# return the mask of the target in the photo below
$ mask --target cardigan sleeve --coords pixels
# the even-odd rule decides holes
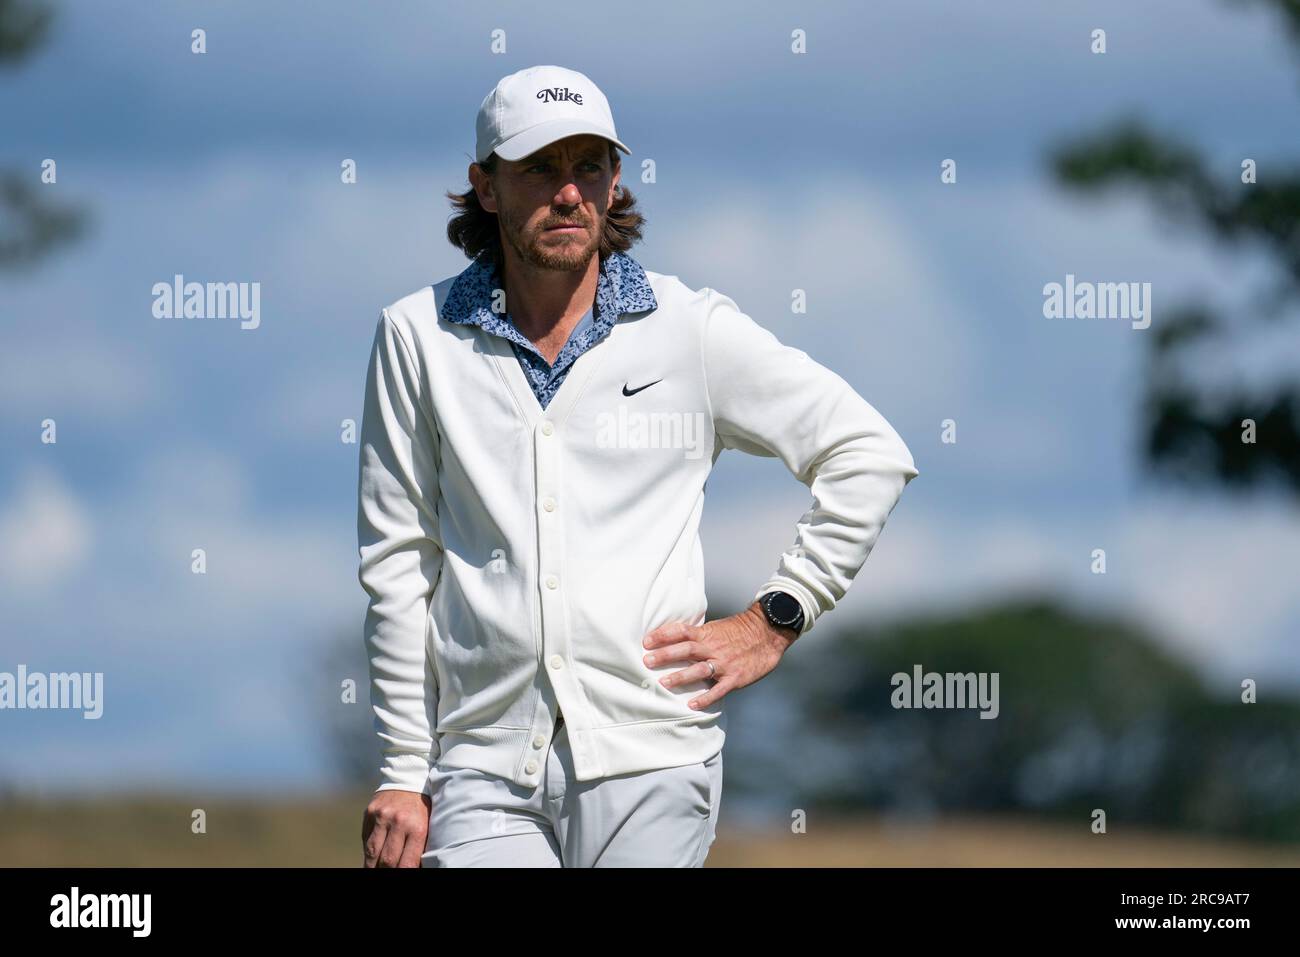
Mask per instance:
[[[797,598],[804,612],[804,632],[839,602],[867,558],[906,484],[919,474],[907,446],[882,415],[840,377],[797,348],[787,346],[737,308],[733,299],[707,288],[703,351],[706,383],[716,435],[722,446],[762,456],[776,456],[813,493],[812,507],[797,521],[795,542],[780,557],[776,570],[754,597],[779,589]]]
[[[427,791],[430,766],[439,754],[436,732],[438,693],[437,680],[426,648],[429,603],[441,570],[443,554],[437,519],[438,475],[438,432],[422,396],[421,370],[407,342],[385,309],[377,325],[367,374],[360,440],[358,512],[359,579],[369,598],[364,627],[375,729],[381,742],[380,790]]]

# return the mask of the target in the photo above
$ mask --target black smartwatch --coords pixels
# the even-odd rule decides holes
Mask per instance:
[[[798,636],[803,630],[804,614],[801,606],[797,600],[786,592],[775,591],[765,594],[760,600],[760,605],[766,618],[773,626],[793,629]]]

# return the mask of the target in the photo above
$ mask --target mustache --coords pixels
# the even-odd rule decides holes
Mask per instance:
[[[556,221],[545,223],[542,228],[543,230],[552,228],[563,227],[586,227],[587,223],[583,221]]]

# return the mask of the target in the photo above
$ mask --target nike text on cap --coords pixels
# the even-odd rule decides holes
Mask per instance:
[[[557,140],[579,134],[594,134],[609,140],[624,152],[630,154],[630,149],[618,140],[611,111],[607,99],[597,86],[583,74],[553,65],[529,67],[503,78],[482,102],[476,121],[476,162],[483,162],[492,151],[506,161],[519,160]]]

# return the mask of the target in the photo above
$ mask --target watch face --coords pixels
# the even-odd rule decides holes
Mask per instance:
[[[767,611],[769,619],[775,625],[786,627],[793,627],[802,617],[801,608],[796,600],[788,594],[780,592],[776,592],[765,596],[764,606]]]

